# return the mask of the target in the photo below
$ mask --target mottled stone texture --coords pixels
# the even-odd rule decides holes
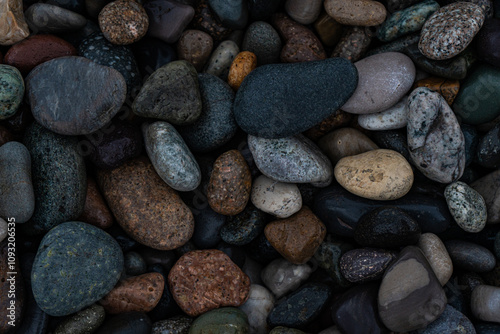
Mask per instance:
[[[326,0],[324,4],[326,12],[338,22],[345,25],[358,26],[376,26],[384,22],[386,18],[387,12],[383,4],[377,1],[365,0],[352,0],[348,1],[344,0]]]
[[[0,2],[0,6],[3,14],[0,18],[0,45],[11,45],[20,41],[29,36],[29,29],[23,14],[23,0],[3,0]]]
[[[106,5],[101,11],[98,18],[100,28],[106,38],[112,43],[120,45],[126,45],[136,42],[142,38],[148,30],[149,24],[148,16],[142,5],[135,1],[117,0]]]

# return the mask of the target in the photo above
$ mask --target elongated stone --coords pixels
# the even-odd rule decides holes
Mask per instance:
[[[460,227],[467,232],[476,233],[482,230],[485,226],[487,218],[487,210],[485,201],[479,193],[463,182],[457,181],[447,186],[444,194],[451,212],[455,220]]]

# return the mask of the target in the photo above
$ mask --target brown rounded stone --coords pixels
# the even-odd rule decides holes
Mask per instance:
[[[362,58],[362,57],[367,51],[375,35],[375,31],[368,27],[350,26],[343,30],[342,37],[335,47],[332,53],[331,57],[341,57],[351,61],[352,62],[356,62]]]
[[[233,61],[231,65],[228,77],[228,84],[236,91],[238,90],[245,77],[253,70],[257,67],[257,58],[255,54],[249,51],[243,51],[238,54]]]
[[[164,290],[165,281],[163,276],[158,273],[149,273],[134,277],[131,277],[120,282],[102,299],[99,302],[104,308],[107,313],[112,314],[116,314],[135,311],[140,312],[149,312],[157,305],[160,300]]]
[[[307,206],[303,206],[300,211],[288,218],[275,221],[268,224],[264,231],[266,237],[272,246],[287,260],[295,264],[301,264],[305,263],[313,257],[316,251],[322,242],[326,235],[326,227],[321,221]]]
[[[303,133],[305,136],[314,141],[318,140],[321,137],[325,135],[330,132],[330,131],[340,127],[347,126],[351,122],[353,118],[353,114],[347,113],[339,109],[332,114],[321,122],[315,126],[308,130]]]
[[[138,41],[147,33],[149,24],[148,16],[141,4],[131,0],[117,0],[106,5],[99,14],[98,18],[99,26],[106,39],[107,39],[112,43],[120,45],[127,45]]]
[[[324,11],[319,17],[314,24],[314,27],[319,37],[323,44],[329,47],[334,47],[339,41],[342,35],[343,26],[336,21]]]
[[[235,264],[231,260],[226,254],[218,250],[195,250],[185,254],[179,259],[171,270],[168,276],[169,287],[174,299],[184,312],[190,316],[194,317],[216,308],[228,306],[233,306],[237,307],[245,303],[248,298],[250,289],[250,278]]]
[[[238,150],[231,150],[218,157],[213,166],[213,170],[211,174],[207,192],[208,203],[215,212],[225,215],[236,215],[244,210],[250,197],[252,180],[250,170],[244,158]]]
[[[87,192],[84,210],[83,214],[76,220],[80,221],[85,222],[100,228],[103,229],[109,228],[113,222],[113,217],[109,209],[100,192],[94,179],[88,176],[87,181]]]
[[[24,17],[23,8],[23,0],[3,0],[0,2],[2,15],[0,15],[0,45],[12,45],[28,37],[30,33],[29,29]]]
[[[195,68],[200,73],[211,54],[213,47],[213,38],[208,34],[199,30],[186,30],[181,36],[177,44],[177,52],[179,60],[185,60],[191,63]]]
[[[443,97],[450,106],[452,105],[458,93],[460,88],[460,84],[459,80],[455,80],[443,78],[435,77],[429,77],[424,79],[417,81],[411,91],[418,87],[426,87],[442,95]]]
[[[209,6],[207,0],[198,0],[195,9],[195,15],[192,21],[192,27],[195,29],[201,30],[209,34],[213,39],[217,43],[222,41],[226,39],[231,35],[232,31],[231,29],[224,26],[218,21]]]
[[[25,304],[25,297],[23,281],[21,270],[17,256],[15,256],[14,264],[9,263],[9,259],[11,250],[12,244],[9,245],[8,234],[7,238],[0,242],[0,296],[2,296],[0,299],[0,333],[13,333],[12,329],[18,328],[22,319],[22,315]],[[10,305],[14,301],[14,311],[12,312],[7,308],[12,306]],[[11,320],[14,324],[14,326],[9,324]],[[15,291],[13,295],[11,295],[11,291]]]
[[[437,278],[442,286],[446,284],[451,277],[453,273],[453,265],[452,261],[444,244],[438,236],[432,233],[425,233],[420,236],[420,238],[418,242],[418,246],[425,256],[432,268]]]
[[[183,245],[191,238],[194,228],[194,218],[192,213],[185,203],[180,198],[176,191],[171,188],[159,177],[149,159],[142,157],[127,162],[121,166],[112,170],[102,170],[98,171],[97,181],[110,208],[117,221],[127,234],[140,243],[155,249],[164,250],[169,250],[177,248]]]
[[[68,42],[58,37],[51,35],[40,35],[33,35],[11,47],[5,56],[5,63],[15,67],[24,75],[28,74],[32,69],[38,65],[55,58],[67,56],[77,56],[77,50]]]
[[[355,26],[374,26],[384,23],[387,13],[387,12],[383,4],[379,2],[370,0],[326,0],[324,6],[327,13],[338,22],[341,24]]]

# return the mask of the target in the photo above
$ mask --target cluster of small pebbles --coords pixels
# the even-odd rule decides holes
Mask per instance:
[[[0,334],[368,334],[499,334],[500,325],[500,0],[0,0]]]

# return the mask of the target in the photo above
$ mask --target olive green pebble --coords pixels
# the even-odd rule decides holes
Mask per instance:
[[[7,65],[0,65],[0,121],[8,118],[15,114],[19,107],[23,98],[25,90],[24,82],[21,74],[17,68]]]
[[[242,311],[233,307],[226,307],[213,310],[205,313],[197,318],[190,327],[189,334],[245,334],[249,333],[249,325],[247,315]]]
[[[53,333],[54,334],[90,334],[96,331],[101,325],[104,321],[105,317],[105,311],[103,307],[96,304],[94,304],[89,307],[69,317],[57,326]]]

